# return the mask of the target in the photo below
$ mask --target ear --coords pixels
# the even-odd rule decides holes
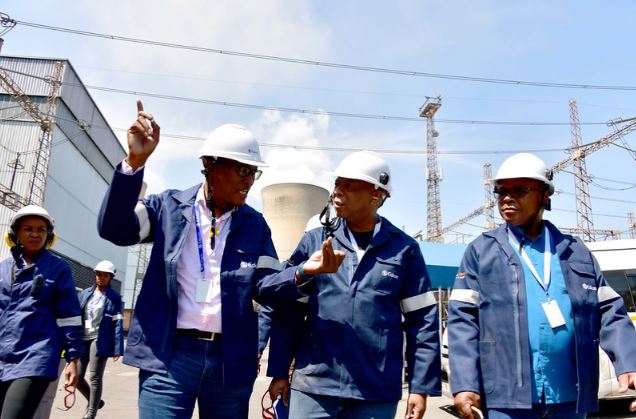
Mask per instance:
[[[380,189],[375,189],[372,195],[371,202],[375,204],[382,201],[383,195],[383,191]]]

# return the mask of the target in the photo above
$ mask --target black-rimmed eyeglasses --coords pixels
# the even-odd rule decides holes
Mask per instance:
[[[218,162],[225,165],[235,167],[239,176],[244,177],[253,176],[254,180],[258,180],[263,172],[255,167],[243,164],[229,160],[219,160]]]

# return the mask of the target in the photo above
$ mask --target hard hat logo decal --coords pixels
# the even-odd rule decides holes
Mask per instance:
[[[389,174],[385,172],[381,172],[379,176],[379,182],[383,185],[387,185],[389,180]]]

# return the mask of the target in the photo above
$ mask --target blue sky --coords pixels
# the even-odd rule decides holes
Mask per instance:
[[[129,37],[292,58],[455,75],[549,82],[636,86],[633,25],[636,4],[623,0],[607,3],[572,1],[499,2],[365,1],[139,1],[81,2],[4,0],[0,10],[18,20]],[[69,58],[85,84],[169,95],[271,106],[363,114],[415,117],[426,96],[442,95],[442,107],[437,114],[438,119],[548,122],[569,122],[568,100],[576,99],[581,123],[636,116],[636,91],[565,89],[479,83],[321,67],[139,45],[18,26],[4,36],[3,54]],[[260,209],[260,187],[275,182],[297,180],[332,187],[326,172],[333,169],[347,152],[293,149],[281,145],[420,151],[385,154],[393,170],[394,194],[380,212],[411,234],[426,228],[426,123],[308,115],[143,98],[146,108],[155,115],[164,133],[202,137],[221,123],[234,122],[249,126],[265,146],[261,148],[271,165],[250,193],[249,203]],[[483,204],[482,165],[491,161],[495,170],[510,151],[555,150],[570,146],[570,126],[522,126],[437,123],[439,162],[443,175],[441,186],[442,225],[449,224]],[[635,158],[621,148],[610,146],[588,157],[586,167],[595,180],[590,190],[596,228],[627,230],[626,212],[634,211],[636,196]],[[199,181],[198,141],[164,138],[146,170],[150,191],[156,192],[167,187],[185,188]],[[135,114],[134,96],[92,90],[91,94],[120,139]],[[554,178],[558,192],[548,217],[560,226],[576,227],[573,175],[561,173]],[[584,144],[612,131],[605,125],[581,125]],[[483,216],[456,230],[467,235],[466,242],[483,230]],[[566,157],[565,151],[536,152],[550,165]],[[636,148],[635,133],[625,139]]]

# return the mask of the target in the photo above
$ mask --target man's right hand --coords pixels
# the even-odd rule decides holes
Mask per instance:
[[[454,404],[456,409],[463,419],[478,419],[475,413],[472,411],[471,406],[481,409],[480,395],[478,393],[470,392],[459,392],[454,397]]]
[[[270,397],[273,403],[277,398],[279,394],[282,396],[282,400],[285,406],[288,406],[289,400],[289,381],[287,377],[283,378],[273,378],[270,384],[269,390]]]
[[[144,111],[142,101],[137,99],[137,118],[130,127],[127,132],[128,146],[128,155],[126,160],[133,170],[133,171],[145,164],[148,158],[154,151],[159,141],[160,135],[160,128],[152,115]]]
[[[322,243],[321,250],[315,252],[311,255],[310,259],[303,263],[303,271],[309,276],[326,273],[335,273],[343,261],[346,255],[344,251],[340,250],[333,250],[333,238],[330,237]]]

